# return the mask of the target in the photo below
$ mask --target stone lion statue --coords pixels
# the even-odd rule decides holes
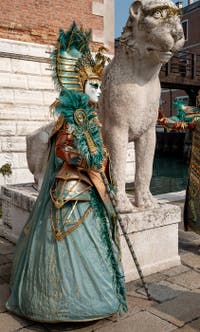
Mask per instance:
[[[173,54],[179,50],[184,44],[184,37],[178,9],[172,1],[166,0],[142,0],[133,2],[130,8],[130,14],[121,36],[117,41],[115,57],[112,61],[106,68],[102,85],[102,95],[100,105],[100,113],[103,126],[105,144],[109,149],[113,166],[114,173],[117,183],[118,189],[117,198],[118,210],[121,212],[128,212],[132,211],[133,207],[126,195],[125,190],[125,173],[128,141],[134,141],[135,145],[136,166],[135,183],[135,205],[141,208],[154,207],[156,203],[150,192],[150,182],[152,175],[152,170],[155,146],[155,129],[158,113],[160,95],[161,91],[159,79],[159,73],[162,64],[170,60]]]
[[[115,57],[106,68],[102,84],[102,96],[100,102],[99,113],[102,122],[105,142],[110,151],[114,173],[118,187],[117,201],[119,212],[132,212],[133,206],[127,197],[125,191],[125,173],[128,141],[134,141],[136,158],[135,193],[135,205],[142,208],[153,207],[156,203],[151,194],[149,189],[151,177],[155,146],[155,128],[158,112],[160,92],[159,72],[162,64],[167,62],[184,44],[184,37],[179,15],[179,10],[171,0],[142,0],[134,2],[130,7],[130,14],[121,36],[117,42]],[[47,137],[54,125],[49,124],[48,128],[42,128],[27,137],[27,156],[29,168],[34,174],[35,180],[40,188],[46,164]],[[41,148],[33,153],[32,146]],[[43,153],[40,158],[38,153],[42,148]]]
[[[34,176],[34,185],[33,185],[36,190],[40,191],[48,160],[49,152],[49,138],[53,129],[55,125],[55,121],[53,121],[43,126],[26,136],[26,153],[27,161],[29,169]]]

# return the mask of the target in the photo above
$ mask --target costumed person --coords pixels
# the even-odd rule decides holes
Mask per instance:
[[[105,61],[101,48],[95,61],[92,57],[88,45],[90,37],[90,32],[85,32],[74,23],[66,33],[60,31],[57,47],[53,55],[56,81],[62,87],[59,97],[54,104],[55,112],[59,117],[51,137],[51,149],[47,168],[40,193],[26,224],[23,229],[17,245],[11,279],[11,294],[6,305],[7,309],[19,315],[39,322],[62,322],[95,320],[106,317],[118,312],[121,314],[127,311],[124,280],[119,243],[119,235],[116,215],[100,173],[103,172],[107,179],[111,190],[114,194],[114,185],[112,180],[111,167],[108,154],[103,144],[101,133],[101,126],[98,120],[94,105],[98,101],[100,81]]]
[[[196,97],[196,107],[200,107],[200,90],[198,90],[198,93]]]
[[[193,131],[192,140],[192,147],[190,163],[189,172],[189,178],[186,192],[186,196],[184,208],[184,225],[186,231],[193,231],[200,234],[200,121],[197,121],[195,128]]]
[[[159,115],[158,123],[168,130],[192,130],[192,148],[190,161],[189,174],[189,178],[186,193],[186,197],[184,207],[184,225],[186,231],[190,230],[200,234],[200,174],[200,107],[190,106],[186,106],[182,100],[177,100],[173,103],[177,112],[176,115],[168,118],[160,113]]]

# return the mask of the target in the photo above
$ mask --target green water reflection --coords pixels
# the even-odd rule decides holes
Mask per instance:
[[[170,192],[174,192],[184,190],[186,189],[188,177],[188,167],[184,162],[182,157],[170,156],[156,156],[154,160],[153,176],[151,183],[151,191],[153,195],[160,194]]]

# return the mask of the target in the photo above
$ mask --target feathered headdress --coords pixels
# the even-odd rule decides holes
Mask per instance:
[[[83,91],[86,79],[91,78],[95,78],[100,80],[102,75],[105,64],[109,62],[109,58],[103,54],[104,51],[108,51],[104,46],[100,47],[94,59],[91,54],[89,47],[89,43],[91,36],[91,30],[87,31],[84,31],[83,28],[78,28],[75,22],[73,23],[67,32],[60,30],[56,48],[53,52],[51,57],[52,61],[53,73],[53,78],[55,83],[58,88],[65,88],[69,90]]]
[[[53,73],[53,78],[55,83],[58,88],[65,88],[69,90],[74,90],[81,91],[82,89],[79,79],[78,74],[75,70],[75,66],[79,58],[81,58],[83,54],[90,54],[89,43],[91,36],[91,30],[85,32],[82,28],[78,28],[75,22],[73,23],[67,32],[65,32],[62,30],[59,31],[59,35],[56,47],[51,56],[52,61]]]

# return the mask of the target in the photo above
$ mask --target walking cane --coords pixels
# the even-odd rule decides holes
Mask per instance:
[[[127,232],[125,228],[121,217],[119,213],[117,212],[116,207],[116,203],[114,199],[114,196],[110,189],[108,181],[104,173],[102,172],[101,171],[101,176],[104,183],[109,196],[113,206],[115,212],[120,226],[123,234],[127,243],[129,249],[135,264],[137,270],[143,286],[144,288],[148,299],[150,300],[152,299],[147,286],[146,282],[145,282],[143,274],[137,258],[133,247],[129,238]]]

